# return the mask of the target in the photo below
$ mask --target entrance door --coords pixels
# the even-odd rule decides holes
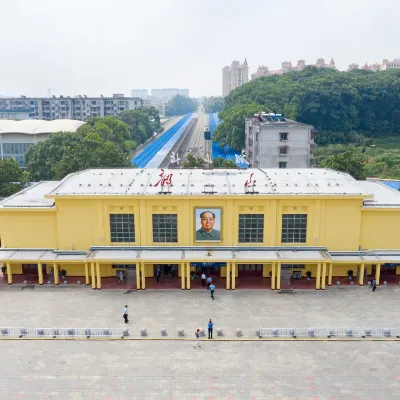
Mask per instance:
[[[290,266],[281,265],[281,289],[290,289],[291,287],[291,275],[292,267]]]
[[[36,264],[22,264],[22,274],[25,275],[29,275],[38,277],[38,265]],[[43,269],[43,266],[42,267]]]
[[[250,276],[254,277],[254,276],[258,277],[262,277],[262,264],[240,264],[238,265],[239,275],[241,277],[246,276]]]

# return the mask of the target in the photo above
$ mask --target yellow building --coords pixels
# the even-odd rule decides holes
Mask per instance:
[[[396,230],[400,223],[400,194],[378,182],[357,182],[347,174],[325,169],[175,170],[167,171],[152,169],[97,169],[71,174],[60,182],[41,182],[5,200],[0,203],[0,258],[9,285],[24,280],[41,284],[48,281],[56,284],[76,278],[95,289],[128,276],[134,288],[154,287],[158,268],[161,274],[161,282],[170,282],[171,286],[189,289],[200,285],[198,275],[202,272],[210,272],[219,286],[228,289],[251,287],[289,288],[312,282],[313,288],[322,289],[336,282],[336,277],[362,285],[376,277],[377,282],[397,282],[400,272],[400,240]],[[174,275],[171,265],[181,279],[168,279]],[[348,278],[348,271],[352,271],[353,279]]]

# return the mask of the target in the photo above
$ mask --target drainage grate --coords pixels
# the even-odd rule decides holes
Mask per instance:
[[[128,294],[138,291],[135,289],[131,289],[126,291],[122,294]]]
[[[27,284],[29,285],[25,285],[21,287],[21,290],[32,289],[36,288],[35,287],[35,285],[31,284]]]
[[[280,294],[293,295],[296,293],[291,289],[282,289],[276,293]]]

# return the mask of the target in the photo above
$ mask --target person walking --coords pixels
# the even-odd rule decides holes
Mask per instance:
[[[375,292],[377,286],[377,282],[375,278],[373,280],[373,286],[372,291]]]
[[[161,274],[161,271],[159,267],[156,272],[156,278],[157,282],[159,282]]]
[[[208,276],[207,280],[207,284],[208,290],[212,282],[212,280],[211,276]]]
[[[210,319],[208,323],[208,339],[212,339],[213,329],[213,323],[211,319]]]
[[[123,316],[125,321],[125,323],[128,323],[129,322],[128,315],[128,307],[129,306],[125,305]]]
[[[194,348],[199,347],[201,347],[199,339],[200,335],[200,329],[197,329],[195,333],[196,340],[196,344],[193,346]]]
[[[210,286],[209,285],[211,297],[214,301],[214,296],[215,286],[212,282]]]
[[[202,287],[205,287],[206,278],[206,274],[205,276],[204,271],[201,275]]]
[[[176,277],[175,276],[175,270],[173,265],[172,264],[171,268],[170,272],[171,271],[172,278]]]

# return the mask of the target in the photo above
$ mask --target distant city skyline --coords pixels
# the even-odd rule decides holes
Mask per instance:
[[[0,93],[5,96],[46,97],[50,88],[51,95],[73,96],[81,92],[94,97],[100,93],[107,97],[117,92],[128,96],[133,88],[189,88],[191,97],[221,95],[222,79],[221,68],[236,59],[242,61],[247,58],[250,73],[254,73],[261,64],[277,70],[283,60],[303,60],[314,63],[317,58],[324,57],[327,62],[334,56],[337,70],[346,70],[351,63],[362,65],[381,62],[383,58],[393,60],[400,57],[398,42],[398,19],[400,8],[399,0],[381,0],[378,7],[363,0],[337,0],[333,2],[322,2],[318,0],[288,0],[282,3],[265,0],[254,0],[245,8],[241,0],[229,0],[229,8],[226,2],[183,0],[148,0],[144,2],[117,0],[110,14],[110,3],[105,0],[71,0],[67,2],[56,2],[48,0],[15,0],[2,2],[2,23],[0,27],[0,36],[13,38],[2,42],[2,62],[0,66]]]

